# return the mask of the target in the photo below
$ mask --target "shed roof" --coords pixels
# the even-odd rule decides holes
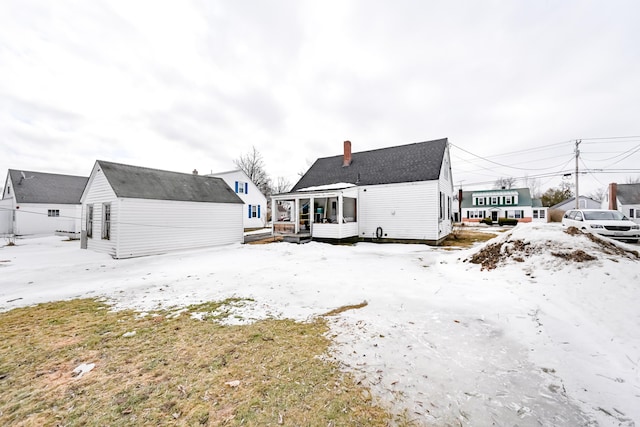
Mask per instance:
[[[448,142],[447,138],[437,140],[421,142],[374,150],[352,153],[352,161],[349,166],[343,167],[343,155],[322,158],[318,158],[306,173],[296,184],[291,191],[295,192],[301,189],[339,183],[349,183],[359,185],[371,185],[436,180],[439,178],[445,151]]]
[[[47,173],[31,171],[9,169],[8,174],[11,181],[16,203],[36,203],[59,204],[79,204],[82,193],[88,180],[87,177]]]
[[[121,164],[98,160],[97,167],[101,170],[118,198],[132,198],[179,201],[225,203],[236,203],[243,204],[243,202],[225,182],[222,178],[174,172]]]
[[[640,204],[640,182],[635,184],[617,184],[617,197],[619,201],[623,204],[627,205],[632,204]]]

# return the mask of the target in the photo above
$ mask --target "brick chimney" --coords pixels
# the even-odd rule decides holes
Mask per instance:
[[[616,210],[618,209],[617,204],[617,183],[610,183],[609,186],[609,209],[612,210]]]
[[[343,167],[347,167],[348,166],[352,163],[351,142],[347,140],[348,141],[344,141],[344,152],[343,163]]]

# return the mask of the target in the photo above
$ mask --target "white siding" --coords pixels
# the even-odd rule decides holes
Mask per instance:
[[[448,157],[448,149],[445,153],[445,161],[443,161],[443,166],[438,184],[439,190],[444,195],[443,218],[440,220],[439,211],[439,199],[440,195],[438,193],[438,210],[436,213],[438,220],[438,239],[443,239],[451,233],[453,226],[453,206],[454,202],[453,197],[453,186],[450,165]]]
[[[621,208],[622,213],[628,217],[628,218],[636,223],[640,224],[640,204],[630,204],[628,205],[622,205]],[[633,218],[630,214],[630,210],[633,210]]]
[[[211,174],[211,176],[222,178],[229,187],[242,199],[245,204],[243,212],[243,224],[244,228],[256,228],[265,227],[267,215],[267,199],[247,176],[244,172],[238,170],[222,173]],[[241,192],[236,192],[235,183],[239,181],[248,183],[248,193]],[[248,205],[255,206],[260,206],[260,218],[256,217],[249,217],[249,209]]]
[[[55,231],[69,223],[74,227],[79,217],[79,205],[59,204],[33,204],[21,203],[15,211],[15,219],[13,232],[17,235],[34,235],[49,234],[53,235]],[[58,210],[59,217],[48,216],[50,210]]]
[[[381,226],[383,233],[383,238],[394,239],[438,240],[440,235],[438,218],[439,210],[439,188],[438,181],[419,182],[359,187],[358,221],[360,238],[375,238],[377,228]]]
[[[167,201],[163,200],[121,199],[118,205],[118,218],[113,220],[111,240],[117,240],[117,259],[163,253],[176,250],[243,242],[242,204]]]
[[[9,234],[13,233],[13,199],[6,199],[4,200],[0,200],[0,235]]]
[[[81,230],[86,232],[86,225],[87,205],[92,203],[94,207],[93,216],[93,224],[92,237],[87,239],[87,248],[99,252],[107,253],[116,258],[116,246],[114,236],[116,236],[118,231],[117,220],[119,216],[119,203],[113,190],[102,172],[94,170],[86,189],[82,199],[82,209]],[[101,238],[102,234],[102,203],[111,203],[111,240],[105,240]]]
[[[358,236],[358,223],[354,222],[349,223],[344,223],[340,224],[334,223],[327,224],[323,223],[314,223],[312,226],[312,234],[314,238],[335,239],[344,239],[356,236]]]

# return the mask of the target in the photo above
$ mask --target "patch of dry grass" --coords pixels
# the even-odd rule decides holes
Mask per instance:
[[[351,305],[347,305],[339,307],[328,312],[323,314],[322,316],[335,316],[340,314],[346,311],[354,309],[359,309],[364,307],[368,305],[368,301],[363,301],[362,303]]]
[[[310,323],[299,323],[289,320],[267,320],[244,326],[223,326],[213,321],[203,321],[192,319],[188,312],[219,307],[197,306],[175,317],[162,313],[141,317],[131,311],[112,312],[102,303],[87,299],[44,304],[0,313],[0,424],[20,426],[105,425],[201,425],[220,426],[225,425],[386,426],[392,418],[372,402],[369,392],[354,383],[351,377],[318,356],[326,354],[329,343],[326,334],[328,327],[322,318]],[[72,371],[82,363],[95,363],[95,369],[81,376],[73,376]]]
[[[474,230],[460,226],[454,228],[453,232],[442,242],[440,246],[457,247],[467,248],[473,246],[474,244],[484,242],[496,237],[496,234]]]
[[[283,241],[283,237],[281,236],[268,236],[266,238],[254,241],[248,242],[245,244],[254,245],[260,245],[274,243]]]

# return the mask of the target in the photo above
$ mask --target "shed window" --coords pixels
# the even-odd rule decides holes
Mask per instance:
[[[47,214],[49,218],[50,217],[59,217],[60,215],[60,213],[58,209],[50,209]]]
[[[534,219],[538,219],[538,211],[539,210],[535,209],[533,211],[533,217]]]
[[[102,225],[102,239],[106,240],[110,240],[111,213],[111,205],[108,203],[103,204]]]
[[[635,217],[634,214],[635,216],[634,208],[630,208],[629,211],[629,218],[633,218]]]
[[[90,238],[92,237],[93,225],[93,205],[92,204],[88,205],[87,204],[86,219],[86,227],[87,237]]]

